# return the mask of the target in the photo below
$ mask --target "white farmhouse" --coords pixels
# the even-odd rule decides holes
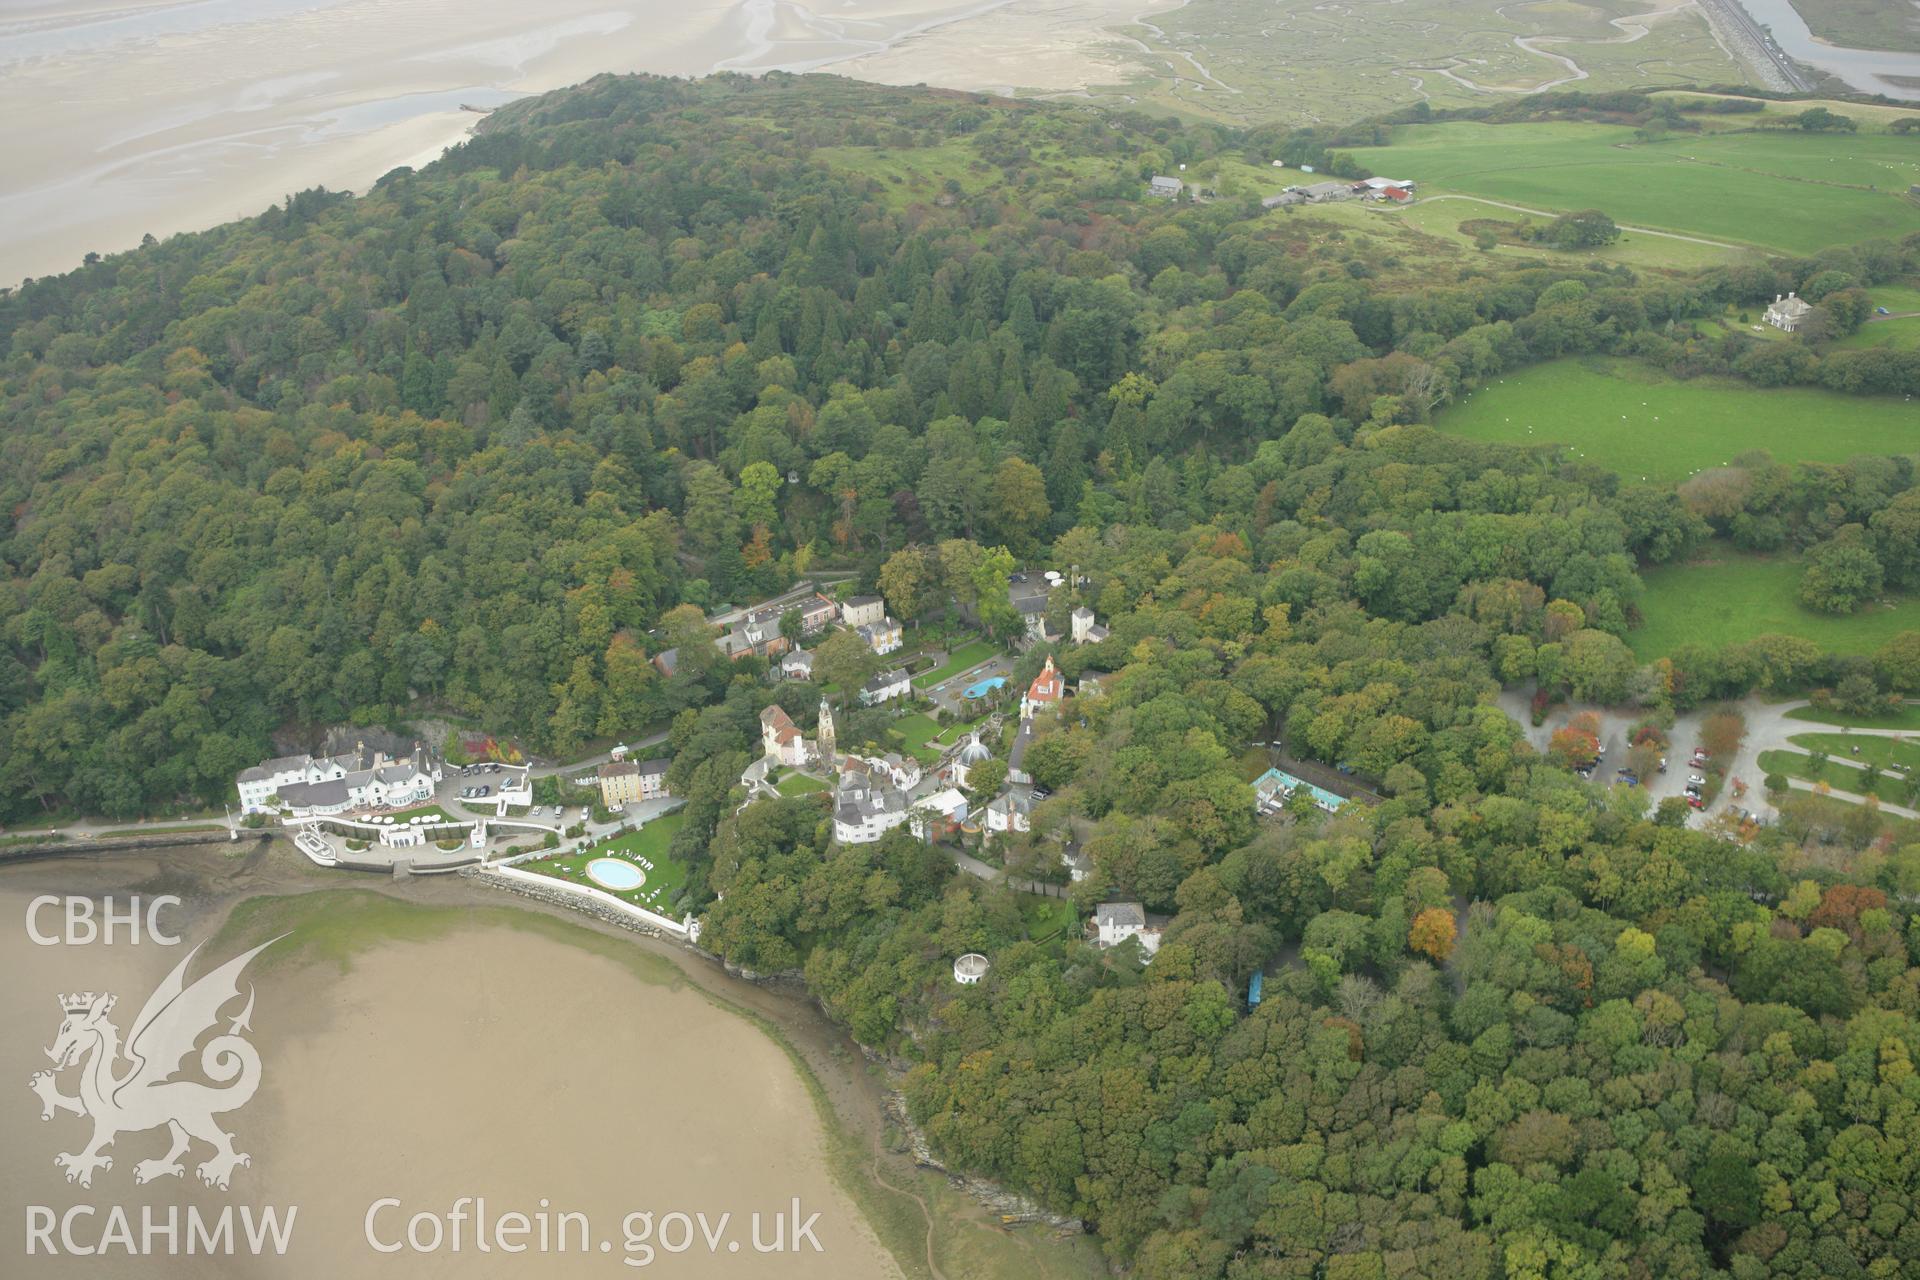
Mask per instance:
[[[1785,332],[1794,333],[1803,325],[1813,308],[1805,300],[1799,299],[1795,293],[1790,292],[1783,297],[1777,295],[1765,314],[1766,323]]]

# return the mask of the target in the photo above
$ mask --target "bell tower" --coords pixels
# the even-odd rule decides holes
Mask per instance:
[[[834,768],[837,755],[837,741],[832,711],[828,700],[823,697],[820,706],[817,735],[817,746],[822,766],[830,771]]]

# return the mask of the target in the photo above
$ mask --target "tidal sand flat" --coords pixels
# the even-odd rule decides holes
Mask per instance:
[[[0,954],[9,975],[0,1059],[0,1121],[0,1257],[23,1258],[26,1206],[123,1205],[138,1223],[139,1206],[299,1208],[284,1257],[34,1258],[32,1275],[250,1276],[620,1275],[651,1246],[656,1266],[686,1276],[896,1277],[898,1269],[827,1169],[825,1129],[803,1078],[779,1043],[695,990],[666,959],[507,907],[436,908],[348,890],[259,897],[191,896],[179,915],[184,946],[40,947],[25,936],[25,905],[39,892],[161,893],[180,887],[157,865],[127,864],[113,877],[63,861],[0,871]],[[135,1163],[165,1151],[165,1131],[125,1133],[111,1149],[116,1162],[84,1190],[65,1181],[52,1156],[83,1143],[88,1125],[69,1114],[44,1123],[27,1085],[61,1021],[58,992],[112,990],[121,998],[111,1019],[126,1033],[147,995],[195,942],[209,940],[191,976],[264,939],[291,930],[249,966],[240,992],[255,991],[250,1037],[263,1064],[258,1095],[222,1120],[251,1159],[225,1192],[199,1185],[191,1152],[184,1176],[135,1185]],[[563,1252],[479,1253],[474,1220],[524,1212],[536,1231],[563,1211],[585,1215]],[[822,1249],[760,1253],[753,1244],[771,1242],[777,1212],[792,1243],[794,1199]],[[732,1215],[712,1247],[696,1227],[687,1251],[665,1215]],[[439,1219],[444,1243],[425,1254],[405,1245],[409,1218],[422,1211]],[[453,1251],[450,1214],[463,1196],[486,1202],[466,1205],[462,1250]],[[75,1091],[73,1068],[60,1076],[63,1092]]]
[[[130,249],[146,234],[163,236],[252,215],[291,192],[317,186],[361,191],[395,165],[425,163],[459,140],[486,111],[518,96],[573,84],[605,71],[700,75],[715,71],[811,70],[859,59],[848,71],[892,83],[927,82],[955,88],[1076,88],[1107,63],[1105,24],[1126,21],[1141,1],[1073,0],[1063,9],[1015,0],[549,0],[535,6],[497,0],[177,0],[103,6],[90,0],[0,0],[0,110],[11,123],[0,178],[0,282],[70,270],[88,253]],[[888,60],[890,50],[923,41],[929,48]],[[984,35],[955,39],[958,30],[991,21]]]

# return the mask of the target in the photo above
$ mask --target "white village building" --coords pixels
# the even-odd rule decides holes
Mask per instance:
[[[416,742],[410,756],[396,758],[358,743],[354,752],[329,757],[299,756],[273,759],[243,771],[236,778],[243,813],[268,813],[285,807],[296,817],[333,815],[351,810],[401,807],[430,801],[445,769],[438,757]]]
[[[1088,939],[1104,950],[1118,945],[1130,938],[1137,938],[1149,956],[1157,952],[1162,938],[1162,928],[1148,925],[1142,904],[1135,902],[1111,902],[1099,904],[1086,929]]]
[[[878,840],[889,830],[907,823],[909,819],[908,797],[886,770],[872,768],[860,757],[847,757],[843,763],[836,789],[833,814],[834,840],[847,844],[870,843]]]

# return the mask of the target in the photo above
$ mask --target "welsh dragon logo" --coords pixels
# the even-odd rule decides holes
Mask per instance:
[[[222,1008],[239,997],[238,978],[245,966],[277,937],[237,957],[187,986],[183,976],[200,947],[195,947],[153,992],[132,1024],[123,1049],[118,1028],[108,1019],[117,1002],[114,994],[86,992],[60,997],[64,1018],[53,1046],[46,1051],[55,1068],[33,1074],[28,1085],[41,1100],[43,1121],[62,1111],[92,1118],[93,1135],[82,1151],[55,1156],[68,1181],[89,1188],[95,1170],[111,1170],[114,1159],[102,1153],[121,1134],[166,1126],[172,1146],[161,1158],[141,1160],[134,1167],[136,1184],[183,1174],[182,1158],[196,1139],[213,1147],[213,1155],[196,1167],[202,1182],[225,1191],[235,1167],[252,1163],[214,1119],[249,1102],[262,1078],[259,1054],[245,1037],[255,1001],[249,986],[245,1008],[199,1050],[200,1070],[214,1085],[176,1077],[206,1031],[216,1029]],[[56,1073],[79,1067],[78,1096],[58,1092]]]

